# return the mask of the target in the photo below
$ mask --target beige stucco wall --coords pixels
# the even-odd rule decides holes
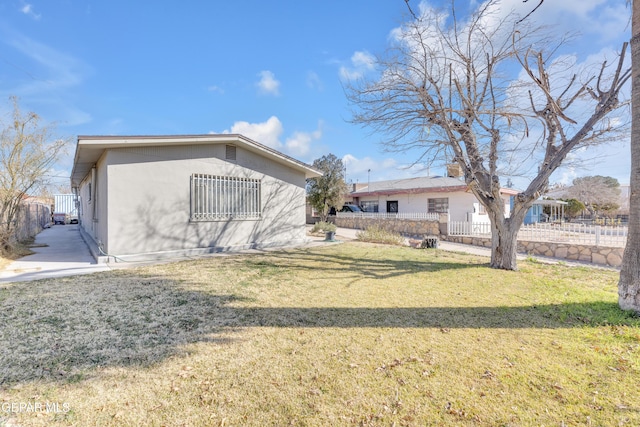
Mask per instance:
[[[225,161],[225,144],[170,147],[149,147],[108,149],[98,167],[101,182],[107,183],[108,191],[99,193],[99,207],[104,202],[105,212],[100,211],[99,224],[109,221],[106,238],[101,235],[105,251],[112,255],[125,258],[133,255],[155,257],[210,248],[219,250],[258,246],[267,246],[301,242],[305,239],[304,173],[237,147],[237,161]],[[262,218],[258,220],[233,220],[198,222],[190,222],[190,177],[195,173],[262,179]],[[108,199],[103,198],[108,193]]]
[[[96,164],[95,173],[91,172],[83,179],[78,190],[78,194],[80,202],[79,219],[80,225],[89,236],[99,245],[107,239],[107,225],[108,221],[107,214],[108,197],[107,188],[108,182],[107,178],[106,157],[102,156]]]

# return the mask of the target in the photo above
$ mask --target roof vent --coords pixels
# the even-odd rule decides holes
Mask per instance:
[[[235,161],[236,159],[236,146],[232,145],[226,145],[226,150],[225,159]]]

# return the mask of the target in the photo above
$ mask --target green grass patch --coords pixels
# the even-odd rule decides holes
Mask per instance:
[[[305,249],[219,257],[83,276],[0,285],[0,402],[58,402],[71,408],[65,413],[0,413],[0,419],[18,425],[187,425],[194,426],[245,425],[350,425],[571,426],[640,425],[640,319],[617,308],[617,272],[522,261],[518,272],[489,269],[486,258],[453,253],[355,242]]]

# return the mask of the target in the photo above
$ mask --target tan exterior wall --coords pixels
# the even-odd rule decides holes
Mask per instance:
[[[108,214],[107,210],[108,202],[108,194],[107,189],[108,185],[107,168],[106,169],[107,156],[103,155],[98,161],[96,165],[95,172],[90,172],[82,181],[78,189],[78,193],[80,204],[80,208],[78,213],[80,225],[83,229],[98,245],[102,244],[106,247],[108,239]]]
[[[98,218],[90,234],[103,242],[105,252],[115,256],[134,259],[133,255],[143,258],[147,255],[154,258],[179,252],[189,253],[259,246],[272,246],[305,241],[305,178],[303,173],[238,147],[235,161],[224,160],[225,144],[185,146],[122,148],[108,150],[98,165]],[[262,179],[262,217],[257,220],[234,220],[195,222],[190,221],[190,177],[194,173]],[[87,216],[83,213],[83,223]]]

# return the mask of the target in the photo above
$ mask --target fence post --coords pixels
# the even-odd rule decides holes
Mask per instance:
[[[440,213],[439,216],[439,224],[440,234],[452,235],[451,234],[451,225],[450,216],[448,212],[446,213]]]
[[[601,227],[602,226],[596,225],[595,228],[595,245],[598,246],[600,245]]]

